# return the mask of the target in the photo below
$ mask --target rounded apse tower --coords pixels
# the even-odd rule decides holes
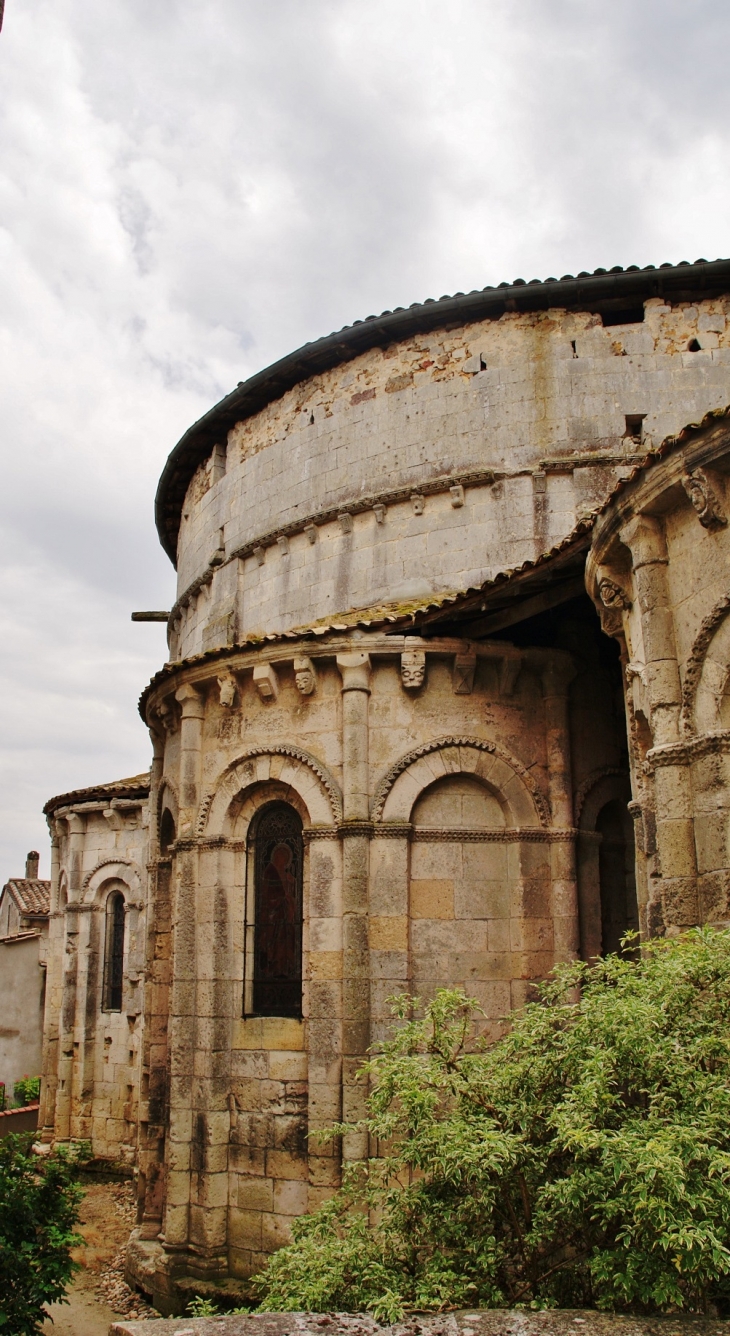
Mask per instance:
[[[155,744],[149,796],[143,1021],[139,1071],[140,1224],[128,1252],[129,1275],[167,1312],[180,1308],[185,1277],[246,1280],[289,1235],[290,1222],[337,1186],[342,1162],[368,1153],[360,1132],[333,1144],[310,1135],[341,1119],[355,1124],[365,1108],[358,1068],[389,1024],[388,997],[405,990],[426,998],[441,986],[460,986],[479,1001],[489,1033],[558,961],[614,949],[629,926],[647,927],[647,879],[628,804],[637,801],[635,736],[627,733],[620,643],[604,632],[583,581],[593,515],[663,438],[730,401],[730,263],[701,263],[491,288],[373,317],[300,350],[241,385],[185,434],[165,465],[157,496],[157,529],[178,571],[177,599],[169,618],[169,661],[142,694],[141,709]]]

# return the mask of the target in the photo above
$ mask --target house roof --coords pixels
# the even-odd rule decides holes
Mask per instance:
[[[185,494],[196,469],[237,422],[252,416],[299,383],[376,347],[381,347],[433,329],[498,318],[506,312],[520,313],[559,308],[616,314],[656,296],[673,303],[714,297],[730,290],[730,259],[710,261],[700,260],[672,265],[603,269],[544,280],[516,280],[464,294],[456,294],[373,315],[298,349],[240,384],[187,430],[170,454],[162,472],[155,501],[155,517],[161,544],[175,565],[178,533]]]
[[[135,776],[77,790],[68,792],[49,799],[43,807],[44,814],[50,815],[62,807],[74,806],[80,803],[98,800],[112,800],[116,798],[145,798],[149,795],[150,772],[146,772]]]
[[[9,893],[14,900],[21,914],[26,917],[39,918],[47,918],[50,912],[50,881],[37,879],[17,878],[11,878],[3,888],[2,895]]]

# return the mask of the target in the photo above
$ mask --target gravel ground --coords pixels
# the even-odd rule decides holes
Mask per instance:
[[[106,1336],[113,1321],[122,1317],[127,1320],[156,1320],[159,1314],[126,1285],[123,1277],[125,1245],[135,1221],[134,1189],[130,1179],[118,1182],[101,1179],[89,1179],[86,1186],[86,1194],[82,1203],[79,1230],[86,1244],[73,1252],[81,1267],[68,1291],[68,1304],[49,1305],[49,1319],[44,1323],[43,1336]]]

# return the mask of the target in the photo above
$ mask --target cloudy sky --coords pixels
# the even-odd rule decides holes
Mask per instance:
[[[149,740],[135,709],[139,691],[165,658],[164,627],[130,624],[132,609],[172,605],[175,575],[158,544],[152,514],[156,482],[166,456],[186,427],[240,380],[308,340],[382,309],[519,277],[527,279],[605,266],[712,258],[730,254],[730,85],[726,69],[730,16],[727,0],[249,0],[8,0],[0,42],[0,563],[1,687],[0,882],[22,871],[26,849],[38,846],[48,875],[48,843],[41,807],[50,795],[146,769]]]

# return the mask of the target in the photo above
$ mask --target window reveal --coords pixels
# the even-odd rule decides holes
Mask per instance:
[[[124,946],[125,916],[125,902],[122,892],[112,892],[107,900],[106,921],[104,1009],[110,1011],[121,1011],[122,1007]]]
[[[296,812],[285,803],[276,803],[262,810],[256,824],[254,836],[254,921],[252,1010],[257,1015],[300,1017],[302,1013],[302,876],[303,848],[301,822]]]

